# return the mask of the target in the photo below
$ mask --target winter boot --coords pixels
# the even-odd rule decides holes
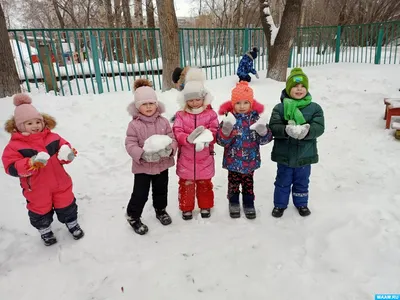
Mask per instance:
[[[201,209],[200,214],[201,212],[201,217],[204,218],[209,218],[211,215],[211,210],[209,209]]]
[[[81,228],[79,224],[78,225],[77,220],[75,220],[75,221],[67,223],[66,224],[67,227],[69,231],[75,240],[79,240],[80,239],[84,236],[84,232]]]
[[[254,195],[246,194],[244,194],[242,195],[243,199],[243,210],[246,217],[246,218],[251,219],[255,219],[256,217],[256,211],[254,205]]]
[[[141,222],[140,218],[133,218],[129,216],[127,216],[127,220],[131,227],[133,228],[134,232],[140,235],[143,235],[147,233],[148,231],[148,227],[144,224]]]
[[[155,210],[156,214],[156,217],[160,222],[163,225],[168,225],[172,223],[172,220],[170,216],[166,211],[165,209],[157,209]]]
[[[274,207],[273,211],[272,212],[272,216],[276,218],[278,218],[282,217],[283,214],[285,209],[287,208],[282,208]]]
[[[229,209],[230,217],[233,218],[240,218],[240,207],[239,198],[239,194],[235,194],[229,197]]]
[[[39,229],[39,231],[41,234],[41,238],[43,241],[45,246],[50,246],[58,242],[54,234],[51,230],[49,226],[48,228],[43,229]]]
[[[297,207],[298,211],[300,215],[300,216],[304,217],[310,215],[311,213],[311,212],[308,208],[307,206],[299,206],[301,207]]]
[[[183,220],[191,220],[193,218],[192,211],[184,211],[183,210],[182,215]]]

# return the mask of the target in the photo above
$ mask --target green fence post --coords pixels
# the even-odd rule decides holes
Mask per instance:
[[[293,47],[291,47],[290,50],[288,62],[288,68],[291,68],[292,66],[292,59],[293,51]]]
[[[379,30],[377,43],[375,55],[375,64],[380,64],[381,59],[382,41],[383,41],[384,29],[380,28]]]
[[[249,49],[249,44],[248,46],[249,37],[249,28],[246,27],[245,30],[244,34],[243,47],[243,51],[241,52],[246,53]]]
[[[90,31],[90,40],[92,53],[93,61],[95,72],[95,76],[97,84],[98,89],[98,93],[101,94],[103,93],[103,88],[101,76],[101,72],[99,62],[98,49],[96,37]]]
[[[340,59],[340,51],[341,29],[342,29],[341,26],[338,26],[337,29],[336,37],[336,41],[335,58],[335,63],[338,63]]]

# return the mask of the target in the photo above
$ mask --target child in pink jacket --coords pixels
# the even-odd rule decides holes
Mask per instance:
[[[127,209],[127,220],[137,234],[143,235],[148,232],[148,227],[142,223],[140,219],[146,202],[147,202],[150,186],[152,183],[152,189],[153,205],[157,219],[164,225],[169,225],[172,221],[169,215],[166,211],[168,188],[168,169],[174,165],[174,156],[177,146],[168,120],[160,115],[165,111],[163,104],[158,101],[156,94],[148,80],[143,79],[139,79],[134,82],[134,100],[128,107],[128,111],[132,116],[132,120],[128,126],[125,144],[127,152],[132,158],[132,173],[134,173],[134,185],[132,194]],[[163,148],[158,150],[144,150],[145,140],[154,135],[160,135],[160,142],[164,141],[162,136],[169,136],[166,139],[169,144]]]
[[[177,112],[173,127],[173,131],[179,145],[177,163],[177,174],[179,177],[179,206],[184,220],[188,220],[192,219],[192,212],[195,206],[195,197],[197,197],[202,218],[207,218],[211,215],[210,211],[214,204],[214,200],[213,185],[211,180],[215,173],[214,150],[215,137],[218,127],[218,118],[216,113],[210,107],[212,96],[204,87],[204,73],[199,68],[190,68],[185,78],[185,88],[181,93],[179,99],[182,110]],[[212,134],[212,139],[208,142],[196,142],[196,138],[200,137],[207,128]]]

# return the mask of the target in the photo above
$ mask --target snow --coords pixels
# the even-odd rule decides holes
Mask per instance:
[[[71,152],[71,148],[69,146],[65,145],[61,146],[59,151],[58,154],[58,158],[59,160],[63,160],[67,161],[68,160],[68,156]]]
[[[264,14],[267,22],[270,26],[271,36],[271,45],[273,46],[277,35],[279,31],[279,27],[276,27],[275,23],[274,23],[273,19],[268,2],[268,1],[263,2],[266,4],[268,4],[268,6],[263,9]]]
[[[259,119],[255,123],[250,126],[251,131],[252,130],[255,130],[257,126],[257,125],[261,124],[264,125],[268,123],[269,122],[269,118],[268,117],[270,116],[268,116],[264,114],[265,115],[261,115]]]
[[[134,233],[124,218],[133,183],[131,160],[124,148],[126,128],[131,119],[125,108],[133,99],[130,91],[94,95],[57,97],[50,94],[32,93],[33,104],[41,111],[56,117],[58,124],[54,131],[70,142],[80,154],[73,162],[65,167],[73,179],[75,195],[79,206],[79,221],[86,234],[82,240],[75,241],[55,216],[52,226],[59,243],[50,247],[43,245],[37,232],[30,224],[18,180],[0,171],[1,208],[0,215],[0,299],[20,300],[113,299],[253,299],[361,300],[372,299],[376,293],[400,292],[399,270],[400,266],[400,214],[399,163],[400,143],[393,137],[394,129],[385,129],[383,98],[399,97],[398,65],[368,65],[342,63],[303,68],[309,77],[312,97],[324,108],[327,132],[318,140],[320,162],[312,166],[310,189],[311,217],[301,218],[291,203],[281,219],[271,218],[276,164],[269,159],[273,143],[261,147],[262,166],[255,173],[255,187],[257,220],[230,219],[227,206],[227,171],[222,169],[223,148],[215,144],[216,174],[214,178],[215,206],[210,219],[201,219],[197,208],[192,221],[182,221],[178,206],[178,180],[173,166],[169,173],[168,211],[174,221],[170,226],[162,226],[156,218],[150,198],[143,212],[143,222],[149,226],[149,233],[143,237]],[[285,83],[264,79],[251,82],[257,100],[265,106],[265,116],[269,116],[279,98]],[[237,81],[236,75],[207,82],[207,86],[216,98],[212,105],[215,110],[226,100]],[[157,92],[160,100],[166,103],[166,117],[170,119],[178,108],[176,97],[178,92],[174,90],[163,93]],[[4,123],[14,110],[11,98],[0,99],[0,122]],[[0,131],[0,149],[9,141],[9,133]]]
[[[47,161],[50,157],[48,153],[44,152],[39,152],[36,156],[36,160],[45,161]]]
[[[212,132],[208,129],[205,129],[193,142],[194,144],[203,143],[209,143],[213,141],[214,139]]]
[[[233,126],[236,122],[236,119],[234,115],[230,112],[228,112],[222,119],[223,122],[233,124]]]
[[[172,143],[172,139],[169,136],[165,135],[153,135],[151,136],[145,140],[143,148],[144,151],[149,153],[153,152],[157,152],[165,148]]]

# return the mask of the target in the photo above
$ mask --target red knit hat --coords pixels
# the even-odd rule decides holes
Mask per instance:
[[[243,100],[251,102],[250,103],[252,107],[254,103],[254,94],[252,88],[250,87],[249,86],[247,81],[241,81],[236,84],[236,86],[232,91],[231,98],[232,106],[233,106],[238,102]]]

